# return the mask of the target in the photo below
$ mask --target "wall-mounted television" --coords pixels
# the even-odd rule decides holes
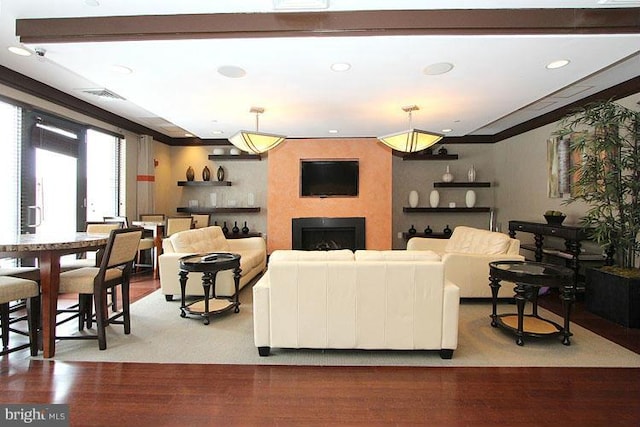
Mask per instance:
[[[300,187],[300,195],[303,197],[353,197],[358,196],[359,184],[359,164],[358,160],[329,160],[325,159],[317,160],[306,160],[301,160]]]

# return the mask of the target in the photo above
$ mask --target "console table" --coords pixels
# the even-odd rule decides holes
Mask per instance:
[[[515,238],[517,232],[534,233],[535,247],[531,248],[534,252],[536,262],[541,262],[546,251],[544,248],[544,236],[554,236],[565,240],[565,250],[555,251],[552,254],[566,259],[566,265],[574,271],[574,287],[578,285],[578,277],[581,255],[581,242],[589,239],[587,231],[583,228],[579,226],[563,225],[555,225],[544,222],[534,222],[515,220],[509,221],[509,236]],[[613,265],[613,251],[606,251],[605,265]],[[522,245],[523,248],[528,249],[526,245]]]

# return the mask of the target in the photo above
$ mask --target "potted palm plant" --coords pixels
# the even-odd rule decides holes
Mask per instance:
[[[566,203],[580,201],[586,202],[587,210],[579,225],[585,228],[593,241],[609,251],[614,251],[615,265],[586,270],[585,301],[588,310],[628,327],[640,327],[640,270],[637,266],[637,256],[640,252],[640,112],[629,109],[613,101],[601,101],[587,105],[562,121],[557,135],[570,138],[570,149],[574,157],[579,159],[570,169],[574,178],[571,197]]]

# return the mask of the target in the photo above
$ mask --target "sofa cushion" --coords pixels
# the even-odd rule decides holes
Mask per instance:
[[[257,249],[247,249],[236,252],[241,255],[241,268],[243,272],[247,272],[261,265],[262,261],[263,261],[265,256],[264,251]]]
[[[445,248],[445,252],[452,253],[467,253],[490,254],[506,254],[509,248],[511,238],[507,235],[502,233],[462,226],[456,227]]]
[[[377,251],[379,250],[359,250],[355,252],[355,260],[358,261],[440,261],[441,257],[436,253],[430,250],[422,251],[411,251],[389,250]]]
[[[230,247],[220,227],[216,226],[212,226],[204,228],[188,230],[173,234],[169,238],[175,252],[182,253],[202,253],[218,251],[225,252],[230,252]]]
[[[289,250],[277,250],[272,253],[269,258],[269,262],[278,261],[349,261],[354,259],[354,255],[352,251],[348,249],[343,249],[341,250],[319,251]]]

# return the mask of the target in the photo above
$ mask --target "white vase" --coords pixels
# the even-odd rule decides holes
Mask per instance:
[[[413,190],[409,192],[409,206],[413,208],[417,207],[418,205],[419,199],[419,195],[417,191]]]
[[[253,193],[248,193],[247,198],[247,206],[252,207],[255,205],[255,197]]]
[[[470,208],[475,206],[476,200],[476,195],[475,191],[469,189],[466,193],[465,198],[465,202],[467,207]]]
[[[450,173],[450,169],[449,165],[447,165],[445,174],[443,174],[442,179],[442,181],[448,183],[453,181],[454,179],[454,178],[453,174]]]
[[[216,207],[217,205],[217,194],[212,192],[211,194],[210,192],[210,202],[212,207]]]
[[[438,207],[440,196],[439,198],[439,193],[437,190],[433,190],[430,192],[429,201],[430,205],[433,209],[434,208]]]
[[[476,178],[476,170],[473,164],[470,169],[468,171],[468,182],[475,182]]]

